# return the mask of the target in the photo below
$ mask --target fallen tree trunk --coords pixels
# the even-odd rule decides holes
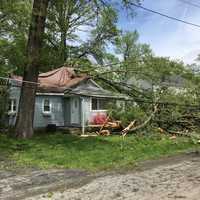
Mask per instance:
[[[131,122],[126,128],[122,130],[122,135],[124,136],[132,129],[136,122],[135,120]]]
[[[132,124],[128,124],[130,125],[122,131],[122,136],[127,136],[125,135],[129,132],[133,132],[143,128],[150,122],[155,115],[158,110],[158,105],[155,105],[154,108],[154,110],[144,123],[141,124],[135,127],[131,128],[128,127]],[[132,123],[135,121],[131,122]]]

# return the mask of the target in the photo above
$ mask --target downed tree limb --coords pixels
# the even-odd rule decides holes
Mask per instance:
[[[109,130],[101,130],[101,131],[97,133],[97,135],[102,136],[109,136],[111,134]]]
[[[166,133],[174,135],[187,137],[194,138],[200,140],[200,135],[188,132],[187,130],[185,131],[179,131],[165,130],[163,129]]]
[[[124,129],[124,128],[121,121],[112,121],[114,122],[109,122],[104,126],[106,127],[110,127],[114,129],[122,129],[120,130]]]
[[[155,105],[154,108],[154,110],[144,123],[142,123],[142,124],[135,127],[133,127],[129,128],[129,127],[131,124],[126,128],[122,131],[122,135],[123,137],[127,135],[126,134],[129,132],[132,132],[143,128],[150,122],[155,115],[158,110],[158,105]]]
[[[136,122],[135,120],[131,122],[127,127],[122,130],[122,135],[125,136],[130,130],[131,129],[132,129]]]
[[[114,129],[118,129],[116,128],[123,130],[121,129],[125,129],[124,128],[121,122],[122,121],[110,121],[110,119],[111,111],[106,118],[105,121],[101,126],[99,131],[95,133],[98,135],[105,136],[109,136],[111,134],[111,130],[105,130],[110,128]]]
[[[95,133],[98,135],[107,136],[111,134],[111,131],[118,129],[120,129],[120,131],[125,128],[123,126],[121,122],[122,121],[115,121],[111,122],[107,121],[109,122],[105,123],[101,126],[99,131]]]

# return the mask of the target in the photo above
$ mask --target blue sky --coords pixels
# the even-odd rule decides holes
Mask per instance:
[[[136,29],[140,35],[140,43],[148,43],[151,47],[156,55],[161,56],[171,57],[173,59],[178,59],[182,60],[187,63],[192,63],[200,52],[200,28],[194,27],[175,21],[168,19],[152,13],[147,12],[141,9],[137,8],[136,11],[137,14],[134,18],[128,17],[125,11],[121,11],[118,25],[122,30],[133,31]],[[145,0],[142,2],[142,6],[155,10],[174,17],[187,21],[198,24],[200,24],[200,8],[195,7],[184,3],[179,0]],[[193,3],[200,5],[200,0],[187,0]]]

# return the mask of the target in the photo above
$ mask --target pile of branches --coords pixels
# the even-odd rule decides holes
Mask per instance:
[[[140,130],[145,128],[150,127],[156,128],[162,132],[164,132],[175,135],[184,135],[189,136],[193,133],[200,129],[200,106],[194,105],[194,101],[196,102],[200,102],[200,98],[196,93],[190,94],[192,95],[179,94],[164,87],[159,89],[159,91],[155,92],[147,92],[142,91],[137,88],[132,84],[131,85],[123,82],[115,82],[99,76],[97,78],[113,88],[119,92],[129,96],[133,101],[128,103],[126,110],[123,114],[131,116],[131,111],[133,111],[132,118],[128,117],[124,122],[123,116],[111,116],[115,119],[121,121],[121,128],[122,126],[121,133],[124,137],[129,133],[133,133]],[[137,109],[146,114],[141,117],[134,114],[134,105],[136,109]],[[183,102],[190,102],[188,105]],[[121,112],[116,111],[117,114]],[[116,108],[113,109],[116,110]]]
[[[111,130],[117,130],[121,132],[122,136],[126,136],[127,133],[136,131],[141,129],[147,126],[151,121],[154,117],[158,110],[158,106],[156,103],[153,108],[153,110],[151,114],[147,117],[143,123],[139,124],[138,125],[137,120],[132,120],[128,126],[124,126],[123,122],[122,121],[114,120],[110,121],[110,116],[107,117],[106,121],[102,125],[99,131],[98,133],[97,131],[97,135],[100,135],[107,136],[111,134]]]
[[[138,125],[136,122],[136,119],[130,122],[128,126],[121,131],[121,134],[124,136],[129,133],[133,133],[144,128],[149,126],[155,128],[156,128],[162,133],[166,133],[174,135],[184,136],[191,137],[198,139],[200,139],[200,134],[197,134],[200,129],[200,108],[190,108],[186,107],[181,109],[178,105],[175,110],[175,106],[172,106],[156,104],[154,107],[153,111],[149,115],[142,123]],[[172,113],[176,113],[175,117]]]
[[[153,125],[159,127],[160,130],[163,131],[173,134],[191,136],[189,135],[195,132],[196,134],[200,128],[200,107],[196,107],[184,106],[185,107],[179,106],[173,106],[164,105],[160,106],[159,110],[153,121],[152,120]]]
[[[183,136],[194,137],[200,140],[200,135],[196,134],[200,127],[200,108],[196,107],[192,107],[180,105],[171,105],[160,103],[159,102],[150,106],[142,107],[141,105],[136,107],[132,106],[132,111],[130,107],[128,108],[129,112],[126,110],[124,113],[124,115],[129,117],[128,121],[124,121],[122,115],[118,116],[118,120],[115,115],[111,117],[113,120],[112,122],[108,120],[102,126],[97,134],[107,136],[111,134],[117,129],[121,134],[122,136],[126,136],[128,134],[134,133],[143,129],[148,128],[155,128],[161,132],[170,134]],[[133,109],[146,110],[146,115],[139,118],[134,112]],[[130,118],[130,112],[132,115],[131,121]],[[109,117],[106,119],[110,119],[110,116]]]

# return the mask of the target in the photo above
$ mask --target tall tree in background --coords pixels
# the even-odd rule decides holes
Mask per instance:
[[[138,57],[138,45],[139,33],[136,31],[132,32],[128,31],[128,32],[123,33],[117,38],[116,43],[116,53],[120,54],[125,62],[132,57]]]
[[[26,64],[26,43],[28,35],[28,28],[29,30],[28,24],[30,24],[31,12],[32,4],[32,0],[23,1],[21,0],[0,0],[0,65],[8,71],[10,72],[14,72],[21,75]]]
[[[83,66],[91,65],[91,59],[87,59],[92,56],[98,63],[102,63],[103,57],[112,58],[107,53],[107,47],[112,44],[114,36],[116,38],[117,17],[120,9],[128,9],[129,11],[134,13],[134,6],[131,6],[131,2],[139,2],[139,0],[133,0],[127,1],[123,0],[116,2],[112,1],[96,0],[54,0],[50,1],[47,13],[44,40],[41,56],[42,67],[40,67],[40,71],[44,72],[64,64],[74,65],[74,63],[78,63],[77,65]],[[0,0],[0,65],[11,69],[15,74],[22,75],[23,73],[23,68],[27,65],[26,52],[26,44],[31,16],[31,11],[33,0],[7,0],[9,1]]]
[[[134,13],[133,6],[131,8],[131,2],[140,2],[137,0],[126,1],[124,0],[120,1],[119,0],[117,4],[112,1],[96,0],[78,0],[74,1],[68,0],[61,0],[57,1],[50,1],[47,18],[47,24],[45,38],[45,45],[43,51],[43,57],[44,69],[51,69],[64,64],[67,64],[75,66],[77,64],[83,66],[91,63],[88,57],[92,57],[96,62],[101,64],[106,50],[105,46],[112,42],[114,37],[116,37],[117,31],[118,10],[119,6],[129,9]]]
[[[115,45],[115,51],[121,58],[122,63],[120,67],[124,72],[122,77],[121,78],[125,81],[127,80],[134,75],[135,77],[136,75],[136,71],[140,71],[139,68],[143,67],[144,60],[149,60],[149,58],[153,56],[152,50],[150,49],[149,45],[139,43],[139,33],[136,31],[130,32],[132,31],[128,31],[126,32],[122,32],[116,40]]]
[[[100,11],[100,16],[97,22],[96,26],[91,32],[90,37],[87,42],[84,43],[80,48],[80,53],[75,58],[75,59],[79,59],[83,57],[92,56],[95,61],[99,64],[103,64],[104,62],[104,58],[105,58],[107,54],[106,49],[106,45],[107,47],[109,43],[110,44],[114,43],[115,38],[117,37],[119,32],[117,28],[117,23],[118,19],[117,12],[111,7],[107,7]]]
[[[29,32],[27,47],[27,57],[28,63],[24,70],[23,82],[21,92],[20,102],[16,125],[16,129],[15,133],[17,138],[28,138],[32,137],[33,133],[34,105],[35,107],[35,96],[37,85],[35,84],[30,84],[26,81],[28,81],[37,83],[40,63],[40,52],[42,44],[43,37],[47,12],[47,8],[48,6],[49,0],[34,0],[32,13],[32,17]]]
[[[77,42],[81,43],[81,40],[79,36],[84,30],[81,29],[86,29],[85,31],[89,29],[89,26],[95,26],[94,22],[96,17],[95,12],[95,7],[93,1],[83,0],[78,0],[74,1],[68,0],[61,0],[57,1],[50,1],[47,18],[47,27],[45,37],[45,43],[46,45],[44,49],[44,56],[49,57],[49,59],[45,59],[46,61],[51,60],[50,65],[53,65],[53,67],[64,64],[70,56],[70,47],[69,43],[77,43]],[[46,54],[48,48],[51,55]]]

